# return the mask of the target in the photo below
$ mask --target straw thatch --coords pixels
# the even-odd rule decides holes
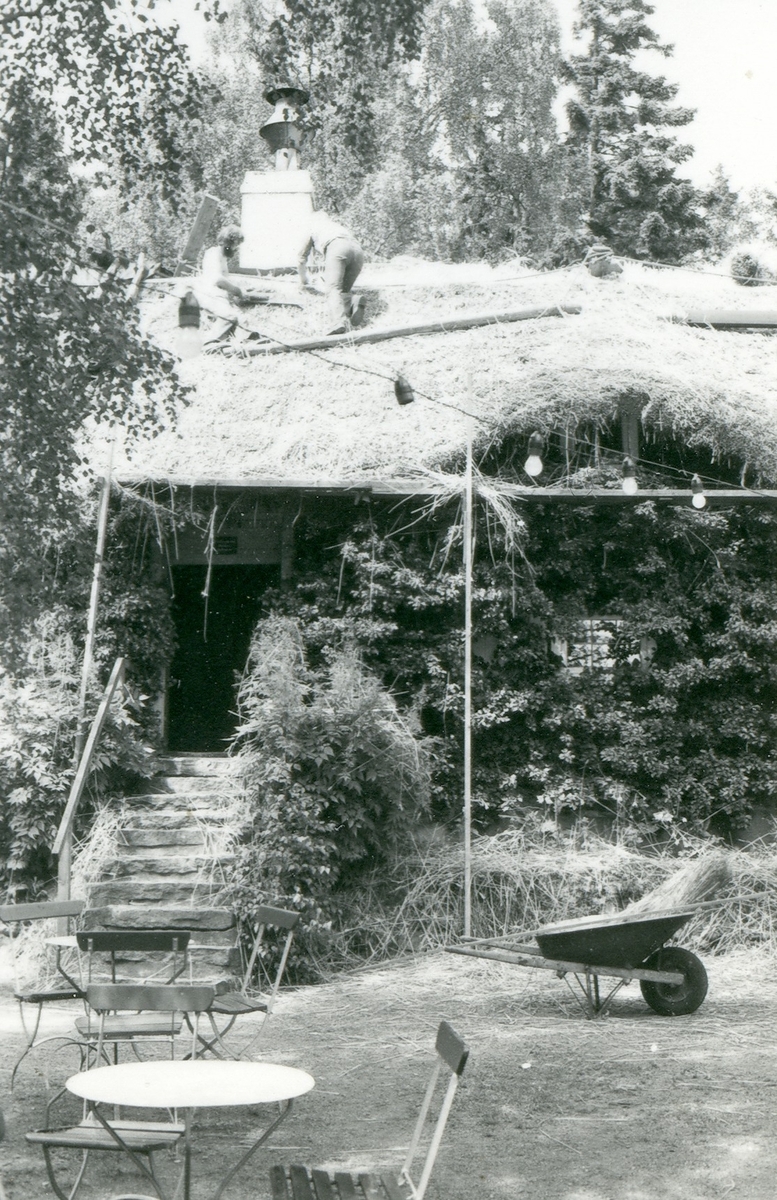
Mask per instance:
[[[203,356],[181,365],[181,376],[195,388],[176,428],[128,456],[117,450],[115,465],[124,477],[249,483],[264,478],[317,482],[408,478],[449,466],[467,438],[468,417],[420,395],[415,404],[399,408],[391,381],[401,371],[418,392],[473,413],[475,444],[492,443],[510,432],[551,431],[579,423],[601,424],[612,420],[620,397],[634,397],[646,432],[663,431],[687,445],[708,450],[711,463],[723,459],[748,468],[748,483],[766,486],[777,480],[777,377],[772,336],[689,327],[668,319],[696,307],[738,309],[774,302],[770,288],[755,294],[720,276],[689,271],[652,269],[628,262],[618,280],[596,280],[581,266],[537,276],[513,268],[367,267],[360,281],[368,295],[368,316],[375,329],[485,310],[497,312],[534,305],[580,304],[582,314],[422,336],[324,352],[248,357]],[[245,322],[282,340],[299,339],[325,328],[320,300],[311,298],[304,309],[260,308],[246,312]],[[145,300],[147,327],[164,343],[176,325],[178,299],[150,289]],[[300,297],[292,282],[270,284],[277,292]]]

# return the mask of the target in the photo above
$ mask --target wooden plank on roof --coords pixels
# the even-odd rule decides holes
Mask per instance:
[[[185,245],[174,271],[175,276],[186,274],[188,269],[195,268],[199,253],[207,236],[214,216],[219,206],[219,200],[205,193],[201,202]]]

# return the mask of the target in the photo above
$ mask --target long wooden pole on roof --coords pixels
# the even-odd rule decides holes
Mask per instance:
[[[464,517],[463,524],[465,591],[464,654],[464,937],[471,937],[471,910],[472,876],[471,849],[472,717],[471,701],[472,683],[472,569],[473,547],[473,483],[472,434],[471,429],[468,434],[464,500]]]
[[[523,321],[555,316],[559,317],[577,315],[581,312],[581,306],[568,304],[552,304],[502,312],[483,313],[424,322],[404,326],[378,329],[370,329],[316,338],[281,342],[272,338],[267,342],[257,343],[241,343],[239,347],[224,346],[223,353],[235,353],[243,357],[261,356],[326,349],[343,345],[348,347],[400,338]]]

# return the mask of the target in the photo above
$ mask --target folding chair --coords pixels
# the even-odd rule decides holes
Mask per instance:
[[[164,985],[173,984],[188,968],[188,948],[191,936],[190,931],[174,930],[124,930],[80,931],[76,936],[79,949],[87,955],[86,977],[88,986],[95,982],[96,967],[100,955],[107,955],[109,960],[110,982],[144,985],[157,981]],[[148,1038],[156,1034],[167,1037],[168,1029],[167,1019],[157,1013],[144,1013],[136,1016],[116,1017],[105,1025],[104,1040],[110,1042],[133,1041],[133,1037]],[[130,963],[135,964],[140,959],[145,967],[143,980],[117,979],[121,967]],[[76,1030],[82,1040],[94,1040],[91,1017],[87,1011],[86,1017],[76,1019]],[[180,1032],[181,1023],[179,1019],[176,1033]],[[137,1053],[137,1046],[133,1043],[133,1050]]]
[[[26,989],[19,985],[16,946],[21,925],[30,922],[60,918],[66,919],[68,924],[82,912],[85,903],[80,900],[68,901],[50,901],[0,906],[0,920],[8,929],[12,942],[14,969],[14,997],[19,1002],[20,1015],[26,1043],[12,1070],[11,1081],[12,1090],[19,1067],[30,1051],[46,1042],[59,1039],[60,1035],[50,1035],[39,1038],[38,1034],[44,1009],[48,1004],[83,999],[84,993],[80,982],[73,979],[62,964],[62,952],[73,944],[70,935],[51,939],[55,944],[57,978],[45,981],[41,987]],[[34,1009],[34,1014],[29,1024],[26,1014],[26,1006]]]
[[[81,1184],[90,1151],[130,1151],[146,1175],[157,1185],[153,1156],[156,1150],[172,1148],[185,1132],[184,1124],[174,1119],[169,1122],[135,1121],[116,1118],[108,1123],[120,1136],[121,1144],[94,1117],[86,1112],[78,1125],[52,1130],[48,1128],[26,1134],[26,1141],[41,1146],[50,1183],[59,1200],[73,1200]],[[198,1040],[199,1018],[213,1001],[214,989],[208,986],[93,984],[87,987],[86,998],[90,1013],[96,1015],[94,1064],[100,1064],[110,1022],[120,1013],[131,1011],[135,1014],[145,1012],[166,1017],[172,1057],[175,1057],[176,1031],[181,1029],[181,1013],[191,1020],[191,1042],[187,1053],[194,1056]],[[77,1150],[83,1155],[70,1191],[65,1191],[58,1180],[52,1158],[52,1151]],[[47,1127],[51,1109],[58,1096],[47,1105]],[[159,1037],[157,1032],[149,1036]]]
[[[272,1200],[423,1200],[442,1139],[457,1087],[468,1058],[469,1050],[448,1023],[444,1021],[439,1024],[436,1040],[437,1060],[428,1085],[402,1170],[380,1175],[361,1173],[354,1175],[343,1172],[329,1173],[299,1165],[272,1167],[270,1174]],[[409,1173],[422,1137],[424,1127],[443,1066],[451,1071],[418,1182],[414,1182]]]
[[[184,1057],[196,1057],[197,1045],[200,1039],[199,1014],[209,1008],[216,990],[208,985],[111,984],[88,984],[86,991],[87,1015],[76,1020],[76,1029],[87,1053],[93,1048],[95,1061],[107,1061],[106,1046],[112,1044],[114,1051],[114,1061],[118,1062],[118,1045],[128,1043],[136,1057],[139,1042],[162,1042],[170,1044],[170,1057],[175,1058],[176,1042],[182,1032],[185,1016],[188,1020],[187,1047]],[[207,996],[207,1002],[200,1008],[175,1002],[181,997],[198,1003]]]
[[[191,937],[191,931],[175,929],[116,929],[112,930],[81,930],[76,935],[78,948],[87,955],[87,983],[95,982],[97,955],[109,955],[110,982],[131,982],[127,978],[119,980],[117,968],[126,963],[136,963],[140,960],[144,967],[141,979],[132,982],[171,984],[188,969],[188,948]]]
[[[259,906],[254,920],[251,951],[240,988],[221,992],[216,987],[216,996],[208,1011],[213,1037],[208,1041],[205,1035],[200,1036],[203,1049],[219,1056],[219,1050],[227,1057],[242,1057],[260,1034],[273,1010],[287,962],[296,927],[300,918],[299,913],[268,906]],[[286,932],[278,965],[273,978],[265,974],[266,981],[270,984],[270,991],[256,993],[251,989],[255,967],[264,970],[261,954],[263,942],[267,931],[273,929]],[[233,1055],[222,1040],[240,1016],[253,1013],[265,1014],[262,1025],[237,1055]],[[216,1017],[228,1018],[220,1029]]]

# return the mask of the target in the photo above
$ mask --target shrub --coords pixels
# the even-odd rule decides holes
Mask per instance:
[[[40,892],[51,880],[57,869],[50,851],[73,779],[73,753],[77,723],[80,677],[75,646],[69,636],[62,632],[60,616],[55,610],[37,620],[28,648],[23,677],[0,672],[0,883],[11,894]],[[76,829],[87,824],[94,799],[120,785],[129,776],[148,774],[149,751],[138,736],[137,719],[127,698],[122,705],[113,704],[96,753]],[[87,715],[94,714],[98,701],[98,687],[88,698]]]
[[[396,853],[428,806],[429,781],[428,748],[416,735],[409,720],[402,717],[388,691],[364,667],[352,645],[332,649],[318,670],[308,664],[298,623],[273,615],[257,625],[238,693],[239,724],[231,750],[239,755],[246,784],[246,813],[229,900],[243,915],[252,913],[260,903],[272,903],[302,911],[306,917],[304,951],[309,963],[326,943],[339,891]]]

